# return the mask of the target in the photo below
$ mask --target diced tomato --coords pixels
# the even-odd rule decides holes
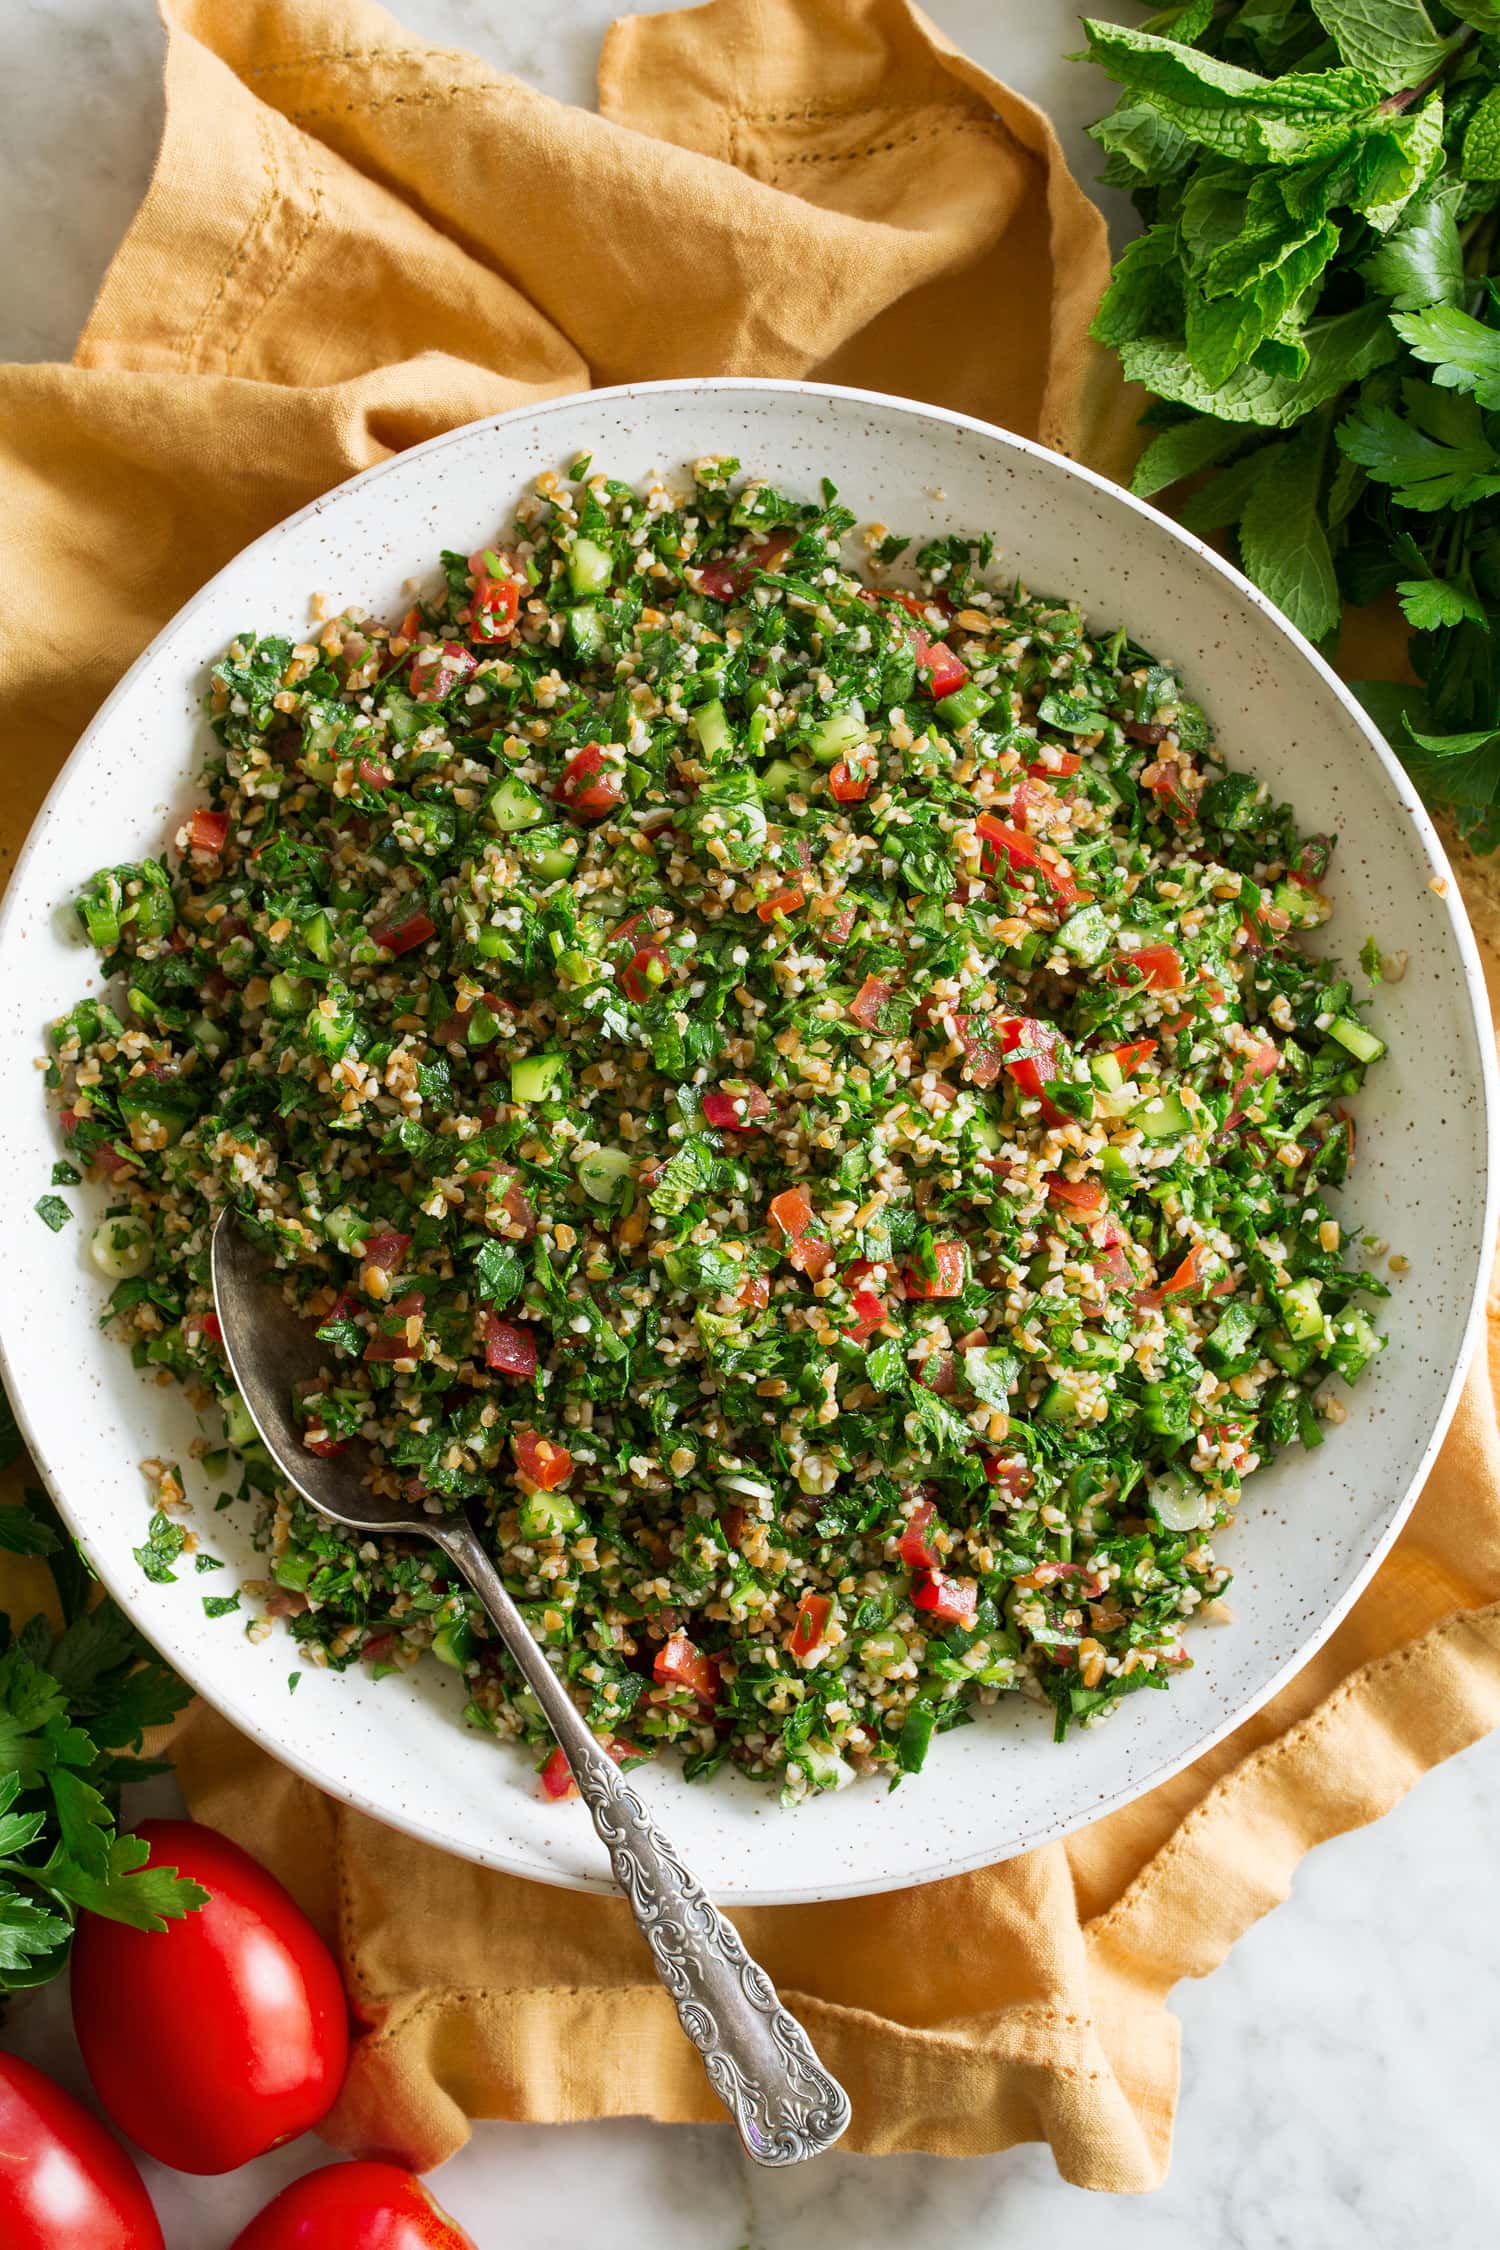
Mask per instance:
[[[217,1311],[210,1310],[205,1312],[188,1314],[182,1322],[184,1335],[188,1337],[200,1336],[212,1344],[219,1345],[223,1343],[223,1332]]]
[[[1032,873],[1048,885],[1059,908],[1069,909],[1079,902],[1081,895],[1078,885],[1064,865],[1054,857],[1045,856],[1040,842],[987,812],[979,816],[975,826],[983,846],[981,863],[987,875]]]
[[[779,914],[795,912],[805,904],[805,891],[799,884],[778,891],[768,898],[759,902],[756,908],[757,914],[762,921],[769,923]]]
[[[853,1323],[842,1331],[857,1343],[865,1343],[871,1334],[884,1323],[887,1313],[883,1301],[876,1293],[866,1288],[858,1288],[853,1293],[850,1308],[854,1316]]]
[[[670,971],[670,958],[665,948],[652,943],[638,948],[621,974],[620,983],[625,996],[636,1005],[644,1004],[656,994],[667,981]]]
[[[827,922],[821,933],[826,943],[840,946],[846,942],[858,917],[858,905],[854,902],[847,902],[840,905]]]
[[[436,925],[426,913],[420,911],[398,924],[387,923],[373,926],[369,934],[379,946],[400,956],[425,943],[436,934]]]
[[[1039,1099],[1044,1123],[1054,1125],[1065,1122],[1065,1115],[1045,1094],[1045,1085],[1059,1075],[1057,1056],[1059,1037],[1055,1027],[1038,1019],[1016,1018],[1003,1020],[1000,1027],[1002,1044],[1008,1060],[1005,1065],[1022,1096]],[[1031,1052],[1019,1053],[1024,1048]]]
[[[749,1131],[772,1112],[772,1103],[763,1088],[748,1082],[733,1082],[738,1091],[727,1085],[716,1092],[704,1095],[701,1104],[706,1122],[717,1129],[741,1132]]]
[[[569,1450],[528,1427],[513,1432],[511,1441],[518,1473],[543,1490],[549,1490],[561,1485],[571,1475],[574,1464]]]
[[[699,565],[697,575],[698,589],[714,600],[728,602],[744,589],[745,577],[739,566],[721,560]]]
[[[215,855],[222,851],[229,833],[230,815],[199,808],[192,813],[188,826],[190,846],[193,850]]]
[[[830,770],[829,783],[831,794],[838,803],[861,802],[869,793],[870,776],[862,772],[856,773],[847,760],[840,760]]]
[[[742,1285],[737,1302],[751,1309],[763,1311],[770,1303],[770,1281],[767,1275],[752,1275]]]
[[[872,975],[867,975],[854,999],[849,1005],[849,1014],[862,1028],[873,1033],[876,1029],[880,1012],[892,996],[894,986]]]
[[[748,590],[757,571],[777,571],[797,534],[793,529],[773,532],[761,545],[745,548],[738,558],[723,558],[698,566],[697,581],[699,590],[716,600],[727,602]]]
[[[584,745],[568,759],[555,793],[558,799],[570,810],[588,820],[604,818],[621,804],[624,794],[623,776],[618,769],[607,761],[599,743]]]
[[[1182,960],[1175,948],[1167,944],[1152,944],[1118,957],[1109,970],[1110,981],[1119,985],[1132,985],[1139,979],[1148,991],[1163,992],[1181,989],[1185,981]]]
[[[1119,1066],[1124,1077],[1129,1080],[1157,1048],[1158,1043],[1153,1037],[1132,1042],[1123,1043],[1112,1050],[1113,1058]]]
[[[420,1322],[424,1301],[421,1293],[411,1293],[381,1310],[381,1322],[394,1324],[395,1333],[376,1332],[369,1340],[362,1355],[366,1362],[381,1362],[421,1357],[421,1335],[414,1345],[407,1336],[406,1325],[414,1317]]]
[[[781,1191],[769,1204],[769,1215],[787,1242],[798,1240],[806,1232],[812,1221],[812,1207],[806,1194],[799,1187]]]
[[[1056,1206],[1074,1211],[1084,1216],[1093,1216],[1103,1209],[1105,1201],[1105,1191],[1101,1183],[1094,1181],[1073,1181],[1057,1174],[1050,1174],[1047,1181],[1048,1199]]]
[[[1048,780],[1073,777],[1081,769],[1083,755],[1077,751],[1054,751],[1048,762],[1038,761],[1025,766],[1024,771],[1029,776]]]
[[[487,1313],[485,1335],[485,1362],[488,1369],[528,1380],[535,1376],[539,1364],[534,1333],[529,1327],[503,1321],[492,1311]]]
[[[801,1598],[792,1628],[785,1637],[784,1645],[795,1656],[800,1658],[813,1652],[822,1643],[834,1605],[830,1597],[816,1593],[805,1593]]]
[[[1169,1278],[1161,1285],[1160,1294],[1162,1298],[1191,1291],[1199,1286],[1204,1255],[1202,1245],[1194,1244]]]
[[[999,1077],[1003,1064],[996,1023],[992,1018],[974,1013],[955,1013],[951,1020],[954,1032],[965,1053],[963,1073],[975,1086],[984,1087],[994,1084]]]
[[[1252,1087],[1273,1075],[1279,1066],[1281,1057],[1274,1041],[1264,1038],[1246,1058],[1246,1067],[1234,1085],[1230,1108],[1226,1115],[1224,1130],[1230,1130],[1242,1120],[1246,1112]]]
[[[560,1801],[575,1793],[576,1789],[570,1765],[562,1748],[558,1746],[551,1753],[540,1770],[540,1785],[543,1792],[549,1799]]]
[[[518,618],[522,589],[517,580],[509,577],[498,577],[482,569],[475,577],[469,608],[468,638],[486,645],[501,642],[513,633]]]
[[[922,1387],[939,1396],[951,1396],[957,1387],[957,1357],[953,1351],[937,1349],[929,1352],[915,1367],[915,1377]]]
[[[442,701],[474,673],[478,661],[470,649],[455,641],[440,641],[420,647],[412,657],[408,676],[413,700],[422,703],[436,703]]]
[[[346,1440],[303,1435],[303,1448],[319,1458],[330,1459],[338,1457],[345,1449]]]
[[[418,605],[412,605],[402,619],[397,636],[409,642],[414,639],[421,628],[421,613]]]
[[[653,1665],[653,1677],[659,1685],[688,1687],[702,1703],[711,1707],[717,1700],[720,1684],[719,1665],[682,1633],[675,1633],[657,1653]]]
[[[788,1245],[787,1252],[789,1264],[815,1281],[822,1278],[835,1264],[834,1253],[830,1245],[815,1235],[806,1234]]]
[[[972,1627],[977,1611],[978,1591],[977,1582],[933,1571],[922,1574],[913,1586],[911,1598],[914,1608],[930,1613],[937,1623],[950,1626]]]
[[[927,1535],[935,1513],[935,1503],[925,1500],[918,1503],[908,1516],[899,1540],[898,1549],[900,1560],[909,1568],[915,1570],[932,1570],[937,1564],[940,1556]]]
[[[981,1457],[986,1481],[999,1493],[1005,1505],[1017,1505],[1029,1496],[1034,1486],[1034,1474],[1025,1460],[1019,1457],[1005,1458],[985,1453]]]
[[[357,778],[363,786],[377,792],[383,791],[393,785],[395,771],[388,763],[362,755],[357,759],[355,769]]]
[[[367,1238],[362,1253],[362,1264],[375,1266],[387,1272],[397,1269],[413,1238],[409,1234],[394,1230],[384,1230]]]
[[[907,1296],[922,1299],[950,1298],[959,1295],[963,1289],[966,1272],[966,1258],[963,1244],[955,1239],[934,1242],[932,1254],[936,1270],[930,1277],[911,1264],[906,1268],[903,1277]]]
[[[912,636],[918,668],[929,693],[934,701],[941,700],[964,686],[969,680],[969,669],[944,640],[930,640],[925,632],[918,628]]]

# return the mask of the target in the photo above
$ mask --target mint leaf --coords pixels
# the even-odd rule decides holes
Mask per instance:
[[[1149,103],[1124,102],[1087,130],[1108,153],[1111,160],[1104,176],[1112,185],[1159,185],[1177,176],[1191,160],[1192,146],[1185,134]]]
[[[1288,331],[1301,327],[1301,307],[1339,244],[1338,228],[1329,220],[1241,291],[1207,298],[1195,292],[1188,297],[1185,321],[1185,349],[1194,368],[1213,388],[1223,384],[1269,339],[1288,340]]]
[[[1488,614],[1472,590],[1446,579],[1417,579],[1398,582],[1395,590],[1408,623],[1416,630],[1433,630],[1469,619],[1488,630]]]
[[[1198,145],[1239,161],[1287,163],[1342,144],[1352,121],[1375,112],[1383,87],[1357,70],[1341,69],[1310,73],[1289,73],[1272,80],[1146,32],[1086,18],[1084,26],[1092,58],[1119,84],[1148,99],[1160,114]]]
[[[1089,332],[1102,343],[1118,346],[1135,339],[1169,334],[1181,325],[1184,304],[1176,230],[1165,226],[1151,229],[1128,245],[1118,261]]]
[[[1261,472],[1250,491],[1238,525],[1242,559],[1246,572],[1308,638],[1317,642],[1333,632],[1340,617],[1340,601],[1332,556],[1319,505],[1327,432],[1326,423],[1315,421],[1262,459]]]
[[[1160,431],[1147,446],[1132,474],[1129,490],[1144,498],[1162,489],[1218,463],[1244,446],[1248,435],[1243,425],[1221,422],[1211,416],[1194,416]]]
[[[1209,385],[1191,364],[1183,348],[1160,337],[1122,343],[1119,352],[1125,373],[1161,396],[1228,420],[1281,428],[1292,424],[1397,355],[1398,344],[1382,306],[1368,303],[1346,313],[1310,322],[1303,334],[1308,356],[1306,371],[1300,379],[1267,373],[1251,361],[1218,387]]]
[[[1416,358],[1433,367],[1433,382],[1441,389],[1473,393],[1484,408],[1500,408],[1500,332],[1490,329],[1467,312],[1450,305],[1435,305],[1425,311],[1393,314],[1391,323]]]
[[[1183,502],[1177,513],[1183,524],[1196,532],[1205,533],[1237,524],[1268,453],[1275,448],[1261,445],[1236,460]]]
[[[1465,292],[1462,246],[1455,214],[1461,191],[1455,183],[1445,181],[1408,206],[1393,234],[1357,269],[1373,290],[1391,299],[1396,310],[1417,310],[1431,305],[1459,303]]]
[[[1500,457],[1485,433],[1476,403],[1439,392],[1414,379],[1401,386],[1406,415],[1363,398],[1340,424],[1336,433],[1339,448],[1361,465],[1372,480],[1391,487],[1397,504],[1422,512],[1467,506],[1500,492]]]
[[[1463,140],[1460,167],[1462,178],[1474,181],[1500,181],[1500,85],[1491,88],[1469,119]],[[1500,31],[1500,15],[1494,27]]]
[[[170,1920],[179,1919],[207,1902],[209,1893],[196,1883],[180,1876],[175,1868],[146,1867],[150,1847],[141,1838],[117,1835],[111,1842],[104,1873],[95,1875],[77,1867],[62,1852],[55,1852],[37,1876],[39,1884],[61,1895],[79,1908],[144,1931],[160,1933]]]
[[[1388,92],[1416,86],[1440,66],[1448,53],[1448,42],[1438,35],[1420,0],[1312,0],[1313,13],[1334,40],[1343,62],[1367,75]]]

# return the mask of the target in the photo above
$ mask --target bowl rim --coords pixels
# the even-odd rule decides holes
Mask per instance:
[[[158,629],[90,718],[51,784],[11,870],[0,906],[0,963],[11,944],[25,878],[50,829],[49,815],[140,676],[244,559],[379,478],[484,432],[573,410],[665,394],[743,393],[834,400],[965,430],[1079,480],[1164,532],[1266,618],[1297,659],[1311,667],[1354,722],[1417,835],[1458,953],[1478,1052],[1486,1173],[1482,1243],[1493,1246],[1500,1212],[1500,1071],[1482,961],[1451,864],[1427,810],[1371,717],[1317,649],[1246,576],[1205,541],[1113,480],[1064,454],[978,416],[867,388],[794,379],[736,376],[661,379],[558,393],[457,425],[355,473],[272,525],[229,558]],[[1488,1247],[1477,1262],[1459,1349],[1417,1467],[1369,1554],[1337,1601],[1268,1680],[1186,1750],[1173,1753],[1081,1812],[1047,1821],[1007,1858],[1040,1848],[1125,1808],[1196,1762],[1259,1712],[1317,1653],[1363,1594],[1402,1531],[1445,1438],[1483,1327],[1490,1266]],[[202,1699],[273,1758],[331,1797],[421,1842],[527,1881],[592,1895],[615,1896],[612,1877],[517,1868],[492,1850],[437,1843],[419,1818],[370,1800],[353,1774],[338,1773],[256,1715],[225,1701],[209,1668],[163,1649],[159,1652]],[[885,1876],[764,1889],[720,1881],[716,1891],[735,1905],[809,1904],[915,1888],[1003,1862],[982,1846],[895,1883]],[[43,1460],[29,1405],[12,1378],[5,1307],[0,1304],[0,1374],[33,1463],[101,1585],[133,1620],[132,1588],[122,1572],[105,1568]]]

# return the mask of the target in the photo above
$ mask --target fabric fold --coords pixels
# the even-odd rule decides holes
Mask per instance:
[[[386,454],[469,420],[590,384],[685,374],[813,377],[903,393],[1001,422],[1113,475],[1128,469],[1137,404],[1085,331],[1109,268],[1103,221],[1064,167],[1049,121],[962,55],[905,0],[737,0],[616,24],[604,44],[598,116],[567,109],[471,58],[424,45],[369,0],[169,0],[166,135],[149,193],[105,282],[72,366],[0,370],[0,720],[0,845],[8,863],[63,755],[133,655],[211,572],[278,519]],[[1302,1852],[1385,1811],[1423,1771],[1500,1721],[1500,1452],[1490,1363],[1475,1368],[1441,1459],[1398,1545],[1338,1632],[1264,1710],[1185,1773],[1064,1844],[917,1892],[735,1917],[854,2098],[854,2148],[972,2154],[1045,2137],[1066,2179],[1103,2190],[1142,2192],[1165,2174],[1177,2085],[1179,2032],[1164,2003],[1178,1977],[1208,1974],[1240,1933],[1283,1898]],[[530,1885],[453,1861],[318,1795],[197,1705],[173,1745],[190,1805],[278,1870],[338,1946],[364,2033],[328,2133],[337,2145],[428,2166],[454,2151],[474,2117],[706,2119],[718,2113],[623,1904]],[[1493,967],[1500,900],[1473,879]]]

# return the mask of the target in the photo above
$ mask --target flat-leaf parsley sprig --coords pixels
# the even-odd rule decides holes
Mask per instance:
[[[1139,29],[1088,22],[1089,53],[1122,88],[1114,109],[1091,130],[1108,152],[1105,181],[1130,192],[1147,229],[1120,257],[1093,328],[1154,396],[1145,418],[1153,431],[1131,483],[1141,496],[1176,491],[1178,515],[1193,530],[1234,534],[1245,570],[1313,641],[1332,645],[1344,609],[1394,592],[1413,631],[1411,656],[1422,690],[1379,680],[1358,688],[1431,801],[1449,809],[1476,849],[1500,844],[1500,449],[1500,341],[1495,273],[1500,174],[1500,7],[1492,0],[1300,0],[1267,9],[1191,0]]]

